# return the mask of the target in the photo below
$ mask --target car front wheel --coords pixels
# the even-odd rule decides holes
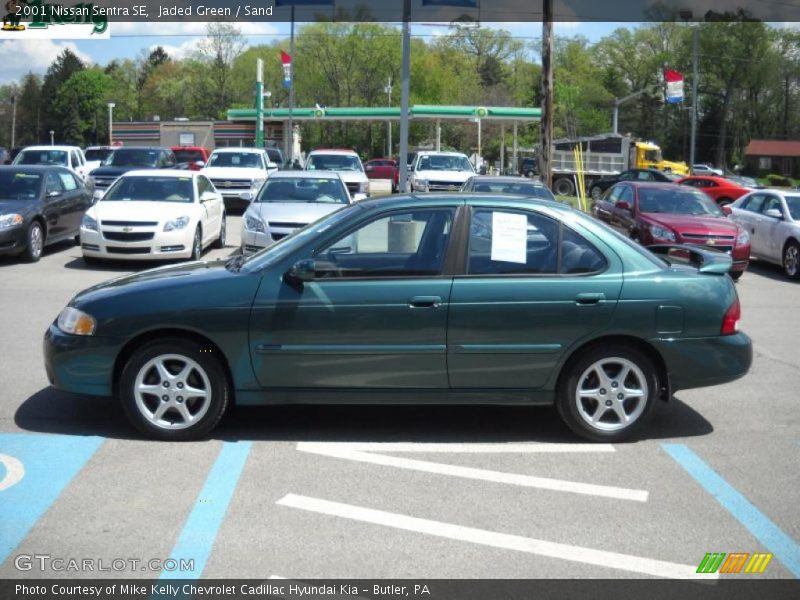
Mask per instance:
[[[202,253],[202,235],[200,227],[198,226],[195,231],[192,244],[192,253],[189,260],[192,261],[197,261],[201,259]]]
[[[222,417],[227,407],[230,393],[225,372],[220,361],[211,349],[187,340],[174,338],[149,342],[135,351],[123,367],[118,390],[119,399],[128,418],[134,426],[146,436],[154,439],[174,441],[201,439],[214,428]]]
[[[562,418],[574,433],[593,441],[616,442],[629,438],[646,423],[652,414],[659,387],[657,372],[651,360],[637,349],[623,345],[610,344],[596,347],[582,354],[568,366],[558,390],[557,407]]]
[[[37,262],[41,257],[44,246],[45,235],[41,224],[34,220],[29,226],[26,238],[26,246],[23,252],[23,257],[26,262]]]
[[[214,244],[214,248],[224,248],[226,243],[226,238],[227,220],[226,215],[223,214],[220,229],[219,235],[217,239]]]
[[[784,247],[783,260],[783,266],[785,274],[792,279],[800,279],[800,246],[796,241],[791,241]]]

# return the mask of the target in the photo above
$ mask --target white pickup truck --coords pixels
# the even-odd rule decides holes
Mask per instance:
[[[270,160],[263,148],[251,148],[231,147],[229,148],[219,148],[213,151],[202,171],[212,182],[217,190],[222,194],[226,208],[246,208],[259,191],[264,182],[271,173],[278,170],[278,166]]]
[[[81,148],[77,146],[58,145],[43,145],[41,146],[30,146],[23,149],[15,158],[12,164],[17,165],[51,165],[67,167],[77,174],[85,182],[89,182],[89,172],[98,165],[88,164]]]
[[[464,183],[475,174],[475,170],[465,154],[453,152],[420,151],[415,156],[409,176],[410,190],[414,192],[443,191],[455,191],[460,190]]]

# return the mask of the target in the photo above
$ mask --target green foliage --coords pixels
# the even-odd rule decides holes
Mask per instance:
[[[82,145],[86,145],[107,139],[107,97],[112,84],[111,78],[99,68],[80,70],[71,76],[59,89],[53,104],[53,110],[60,123],[57,133],[58,140],[63,143]]]

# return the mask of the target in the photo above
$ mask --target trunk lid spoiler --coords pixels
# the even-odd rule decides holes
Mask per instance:
[[[658,255],[670,264],[686,264],[694,267],[701,273],[724,275],[730,271],[732,264],[732,259],[730,255],[719,251],[691,245],[681,244],[660,244],[646,247],[652,252]]]

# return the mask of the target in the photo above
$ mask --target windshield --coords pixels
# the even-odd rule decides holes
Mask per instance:
[[[32,200],[38,198],[42,177],[40,173],[29,173],[12,170],[2,170],[0,173],[0,200]]]
[[[427,170],[450,171],[473,171],[472,165],[465,156],[433,155],[420,157],[417,167],[417,171]]]
[[[174,150],[174,154],[178,163],[191,163],[204,160],[203,154],[201,151],[197,150],[177,149],[179,150]]]
[[[356,212],[363,208],[358,204],[349,204],[295,231],[290,235],[279,240],[270,246],[243,259],[242,264],[254,269],[262,268],[272,264],[287,254],[292,252],[315,237],[323,233],[341,222],[353,217]]]
[[[305,169],[310,170],[353,171],[364,171],[360,162],[357,156],[349,155],[327,154],[316,154],[309,157],[308,165]]]
[[[647,188],[640,188],[638,194],[639,210],[643,213],[666,213],[709,216],[723,216],[721,209],[709,198],[704,193],[694,190],[682,190]]]
[[[122,167],[157,167],[159,155],[159,150],[139,149],[116,149],[106,160],[103,166]]]
[[[193,192],[192,179],[187,177],[139,176],[123,176],[111,187],[103,197],[101,201],[144,201],[177,202],[189,203],[193,202]]]
[[[505,194],[516,194],[551,200],[555,199],[552,193],[544,185],[536,185],[530,182],[507,182],[485,181],[482,180],[472,183],[472,191],[479,192],[487,192]]]
[[[87,149],[85,153],[85,157],[87,161],[104,161],[113,151],[112,149],[102,148],[97,148],[95,149]]]
[[[800,195],[796,195],[788,196],[788,194],[785,198],[786,203],[790,213],[791,218],[795,221],[800,221]]]
[[[348,198],[342,183],[338,179],[324,178],[281,178],[268,178],[254,202],[263,203],[271,202],[286,203],[329,203],[348,204]]]
[[[218,153],[214,152],[210,157],[208,162],[208,166],[219,167],[254,168],[261,168],[262,165],[258,154],[254,152],[222,152]]]
[[[17,165],[48,165],[67,166],[68,155],[66,151],[58,150],[22,150],[15,159],[13,164]]]

